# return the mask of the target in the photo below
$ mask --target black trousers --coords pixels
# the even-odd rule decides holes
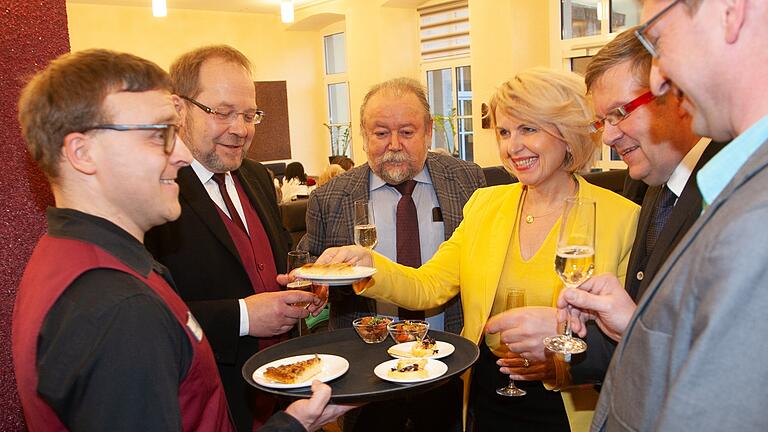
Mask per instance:
[[[463,381],[457,376],[437,388],[400,399],[371,403],[350,412],[345,415],[342,421],[342,431],[347,432],[386,432],[409,431],[425,432],[429,431],[462,432],[462,413]]]
[[[546,390],[540,381],[527,382],[523,381],[515,381],[516,386],[527,391],[526,396],[514,397],[499,396],[495,389],[508,385],[509,377],[499,372],[499,366],[495,363],[497,359],[483,341],[480,347],[480,357],[474,367],[470,392],[469,407],[468,431],[476,431],[483,432],[512,430],[517,431],[554,432],[570,431],[568,420],[560,393]]]

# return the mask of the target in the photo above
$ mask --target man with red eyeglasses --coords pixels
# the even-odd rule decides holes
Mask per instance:
[[[635,36],[633,28],[620,34],[600,50],[592,59],[586,70],[585,80],[600,119],[592,124],[593,132],[602,132],[602,141],[614,149],[626,164],[631,178],[643,182],[649,187],[644,197],[636,235],[629,261],[624,288],[634,302],[639,299],[667,257],[695,221],[701,211],[701,196],[695,184],[695,174],[723,145],[694,134],[691,128],[691,116],[682,108],[682,98],[671,94],[656,97],[650,90],[649,75],[653,58]],[[570,373],[575,383],[601,383],[615,347],[614,341],[595,329],[587,332],[589,350],[585,356],[574,358]],[[616,290],[620,290],[621,282],[611,275],[605,275],[603,283],[611,283]]]
[[[558,300],[558,306],[574,305],[574,331],[583,332],[583,318],[594,318],[601,328],[621,340],[607,373],[592,426],[593,430],[738,431],[768,430],[768,419],[766,415],[768,371],[763,365],[768,349],[763,337],[768,331],[765,315],[768,308],[768,231],[764,228],[768,213],[768,41],[768,2],[757,0],[644,0],[643,9],[644,23],[634,34],[654,58],[650,74],[650,88],[657,97],[668,94],[682,98],[685,109],[691,114],[693,131],[717,140],[733,140],[696,173],[696,183],[704,203],[699,217],[667,259],[636,306],[625,308],[621,302],[604,302],[604,298],[618,299],[620,293],[595,280],[589,291],[565,290]]]

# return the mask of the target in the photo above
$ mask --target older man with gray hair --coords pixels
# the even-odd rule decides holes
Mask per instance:
[[[365,95],[360,109],[361,131],[368,162],[340,176],[314,191],[309,200],[307,214],[307,232],[299,247],[319,256],[326,248],[354,244],[354,202],[369,201],[375,215],[378,240],[374,250],[403,264],[418,267],[432,256],[442,242],[449,238],[462,219],[462,208],[474,191],[485,184],[483,173],[476,164],[429,151],[432,135],[432,120],[425,90],[417,80],[398,78],[377,84]],[[376,406],[366,406],[353,427],[346,420],[344,430],[406,430],[406,423],[424,430],[453,430],[461,426],[461,383],[451,382],[449,391],[444,386],[428,394],[415,396],[433,401],[443,415],[435,415],[436,411],[420,403],[418,410],[427,413],[423,416],[414,414],[399,416],[409,406],[398,400],[396,409],[387,409],[386,415],[378,416]],[[460,333],[463,322],[458,296],[439,309],[424,311],[409,311],[390,304],[356,296],[350,286],[331,290],[330,328],[350,327],[355,318],[370,315],[384,315],[402,318],[426,318],[432,329]]]

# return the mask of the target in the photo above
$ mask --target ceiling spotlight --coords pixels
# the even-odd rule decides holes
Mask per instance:
[[[166,0],[152,0],[152,13],[154,17],[167,17],[167,11]]]
[[[281,21],[284,23],[294,23],[294,7],[293,0],[281,0]]]

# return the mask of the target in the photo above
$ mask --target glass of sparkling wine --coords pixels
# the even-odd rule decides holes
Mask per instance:
[[[595,221],[596,203],[591,199],[572,197],[566,199],[562,217],[555,261],[555,270],[567,288],[577,287],[591,277],[594,269]],[[570,354],[576,354],[584,352],[587,348],[587,344],[583,340],[572,336],[569,319],[567,319],[563,334],[544,338],[544,344],[548,350],[566,355],[566,360],[570,360]]]
[[[369,201],[354,201],[355,222],[354,229],[354,238],[355,244],[372,250],[377,244],[377,233],[375,224],[373,207]]]
[[[297,250],[295,251],[289,251],[287,258],[287,271],[290,272],[294,269],[299,268],[310,262],[310,257],[309,252]],[[287,289],[312,292],[312,282],[304,279],[297,278],[292,282],[288,283]],[[309,306],[309,302],[301,302],[297,303],[293,303],[292,306],[305,308]]]
[[[514,289],[507,292],[505,311],[511,309],[525,306],[525,292],[522,290],[514,290]],[[502,396],[507,396],[512,397],[519,396],[523,396],[527,394],[525,390],[518,388],[515,384],[510,374],[508,385],[497,389],[496,393]],[[493,352],[501,357],[505,355],[504,351],[508,352],[507,346],[500,341],[501,346],[499,352]]]

